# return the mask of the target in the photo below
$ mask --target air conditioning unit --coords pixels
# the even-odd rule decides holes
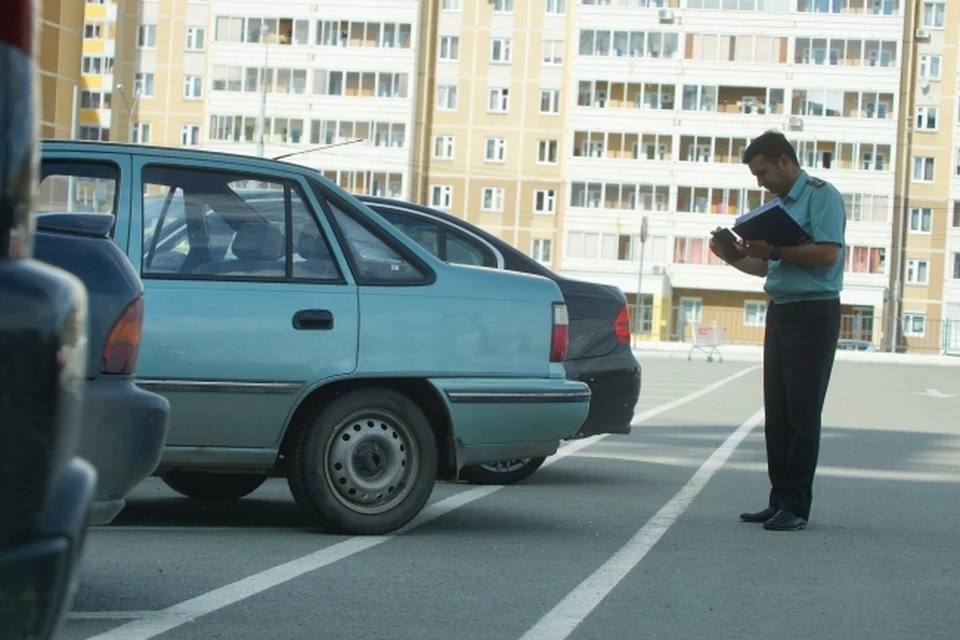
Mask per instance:
[[[656,264],[652,266],[652,273],[657,274],[658,274],[662,273],[663,269],[664,268],[660,265]]]
[[[915,39],[919,41],[929,41],[931,37],[931,32],[925,29],[919,28],[915,32]]]
[[[791,131],[802,131],[804,125],[803,118],[796,116],[792,116],[789,120],[789,127]]]
[[[674,13],[671,9],[665,8],[661,8],[658,13],[659,21],[669,23],[674,21]]]

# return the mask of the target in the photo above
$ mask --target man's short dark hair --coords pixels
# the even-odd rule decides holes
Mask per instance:
[[[785,155],[795,164],[799,167],[799,161],[795,149],[783,133],[770,129],[752,140],[743,153],[742,163],[747,164],[756,157],[761,155],[771,162],[776,163],[781,156]]]

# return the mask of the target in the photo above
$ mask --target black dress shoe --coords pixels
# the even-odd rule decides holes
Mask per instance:
[[[740,513],[740,519],[745,522],[758,523],[765,522],[771,518],[777,513],[777,508],[769,507],[760,511],[752,513]]]
[[[763,527],[768,530],[785,531],[797,530],[801,529],[805,526],[807,521],[803,518],[796,515],[791,512],[783,510],[779,510],[775,515],[764,523]]]

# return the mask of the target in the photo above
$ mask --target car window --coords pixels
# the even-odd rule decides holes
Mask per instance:
[[[210,279],[275,279],[298,278],[329,280],[341,280],[341,274],[328,250],[324,253],[319,247],[327,245],[316,221],[296,185],[279,179],[268,181],[234,172],[204,171],[189,168],[150,166],[143,170],[143,274]],[[289,200],[291,217],[286,217]]]
[[[446,260],[451,263],[479,266],[495,267],[497,263],[492,253],[480,244],[462,235],[448,230],[445,238]]]
[[[40,213],[57,212],[109,213],[117,215],[116,188],[119,178],[119,168],[114,163],[104,162],[57,160],[48,160],[41,163],[39,181],[34,201],[36,211]]]
[[[376,209],[376,211],[388,221],[436,257],[441,257],[440,246],[440,233],[438,224],[412,216],[394,211]]]
[[[428,277],[424,273],[368,228],[359,222],[358,218],[361,214],[350,215],[335,203],[327,200],[330,211],[345,240],[346,250],[350,255],[357,271],[357,280],[363,284],[418,284],[426,281]]]

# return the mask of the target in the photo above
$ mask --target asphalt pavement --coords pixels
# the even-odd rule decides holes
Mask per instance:
[[[767,485],[762,433],[760,365],[645,357],[643,389],[632,434],[571,441],[527,481],[503,488],[439,482],[425,511],[401,533],[375,537],[344,537],[308,530],[283,480],[272,480],[246,499],[229,503],[195,502],[179,497],[154,478],[141,485],[114,524],[90,529],[77,596],[60,638],[111,640],[245,638],[403,640],[599,640],[629,638],[732,638],[960,639],[960,368],[838,362],[830,390],[810,524],[799,532],[772,532],[738,521],[739,512],[765,507]]]

